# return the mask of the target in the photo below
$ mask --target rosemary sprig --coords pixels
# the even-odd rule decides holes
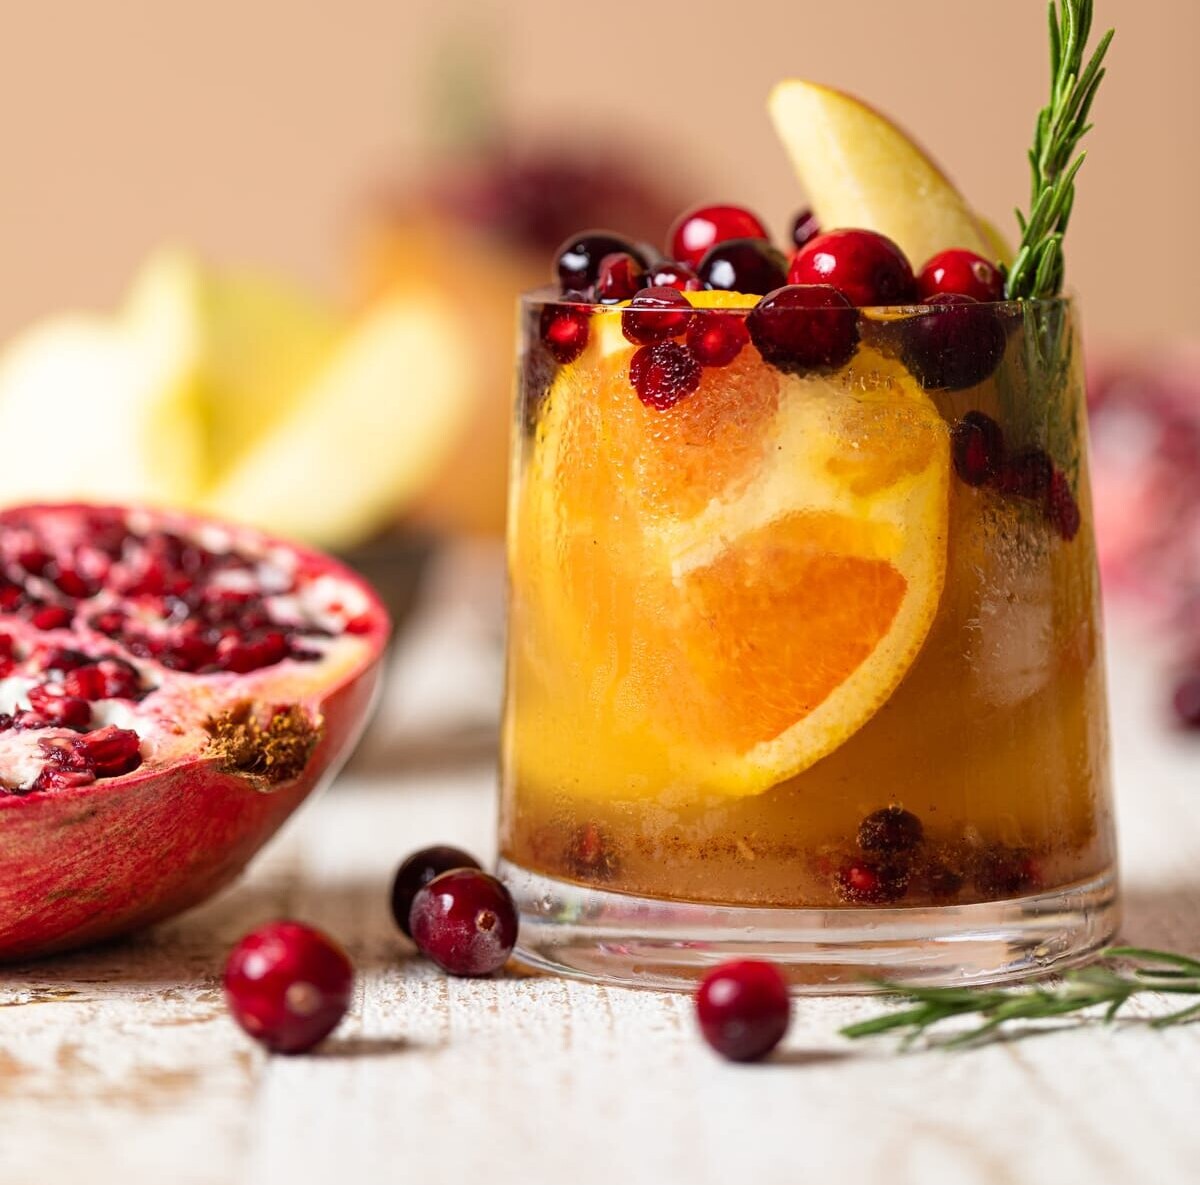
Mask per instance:
[[[1051,95],[1048,105],[1039,112],[1033,148],[1028,153],[1032,171],[1031,201],[1028,216],[1016,211],[1021,233],[1021,243],[1005,284],[1008,299],[1046,299],[1061,292],[1064,271],[1062,243],[1074,202],[1075,179],[1087,153],[1074,154],[1079,143],[1092,126],[1087,120],[1095,95],[1106,70],[1101,66],[1114,32],[1111,28],[1102,38],[1085,67],[1084,56],[1093,18],[1093,0],[1058,0],[1058,8],[1052,0],[1049,7]]]
[[[1200,960],[1176,953],[1133,947],[1119,947],[1106,950],[1097,964],[1066,974],[1060,984],[1019,990],[918,987],[879,980],[879,986],[904,996],[913,1006],[844,1027],[841,1034],[854,1039],[889,1033],[903,1036],[906,1046],[947,1020],[969,1016],[982,1017],[982,1023],[947,1036],[936,1036],[930,1042],[944,1049],[977,1044],[999,1035],[999,1031],[1011,1022],[1048,1020],[1103,1008],[1098,1017],[1081,1018],[1112,1022],[1133,996],[1152,992],[1200,997]],[[1152,1028],[1162,1028],[1200,1018],[1200,1002],[1147,1020]],[[1127,973],[1106,965],[1116,960],[1133,960],[1142,964]]]

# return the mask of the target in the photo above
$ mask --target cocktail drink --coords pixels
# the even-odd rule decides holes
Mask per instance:
[[[618,982],[676,985],[736,952],[774,957],[802,986],[859,987],[871,974],[954,982],[1007,979],[1085,956],[1112,932],[1114,855],[1103,664],[1076,315],[1069,299],[1004,301],[1001,273],[955,238],[917,276],[892,240],[864,229],[817,235],[803,223],[791,264],[742,222],[747,212],[719,206],[681,223],[668,264],[594,234],[567,245],[565,289],[525,300],[510,504],[510,631],[501,828],[503,870],[522,908],[522,955],[531,964]]]

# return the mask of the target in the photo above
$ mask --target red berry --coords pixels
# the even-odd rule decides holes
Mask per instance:
[[[860,823],[857,836],[859,846],[863,851],[890,853],[908,852],[922,843],[924,833],[921,821],[915,814],[898,806],[890,806],[867,815]]]
[[[1180,726],[1187,729],[1200,729],[1200,669],[1180,678],[1173,689],[1172,698],[1172,706],[1177,720]]]
[[[904,868],[868,860],[856,860],[845,863],[835,877],[835,885],[841,897],[849,902],[859,904],[886,904],[894,902],[903,897],[908,887],[908,873]]]
[[[668,250],[673,257],[693,267],[698,265],[708,250],[715,244],[734,239],[768,239],[768,234],[761,221],[750,211],[734,205],[709,205],[695,208],[682,215],[676,222],[669,233]]]
[[[57,606],[44,605],[35,607],[29,618],[35,628],[46,631],[64,627],[70,623],[72,618],[71,612],[63,607]]]
[[[391,892],[391,909],[397,925],[404,934],[411,938],[410,916],[413,900],[420,889],[442,873],[461,868],[479,869],[480,865],[475,858],[461,849],[448,845],[435,845],[420,850],[408,856],[399,867],[394,879]]]
[[[1081,526],[1081,514],[1067,477],[1060,471],[1054,470],[1046,494],[1045,509],[1046,517],[1064,541],[1069,542],[1075,538]]]
[[[63,678],[62,687],[65,694],[89,701],[99,700],[105,698],[106,678],[98,665],[88,665],[66,672]]]
[[[658,343],[683,334],[692,318],[692,307],[686,297],[676,288],[661,286],[642,289],[633,298],[631,304],[622,314],[622,332],[631,343],[646,345]]]
[[[667,410],[698,389],[702,376],[702,368],[696,358],[686,346],[668,341],[657,345],[640,347],[634,354],[630,364],[630,380],[642,402],[660,411]]]
[[[516,942],[518,925],[516,909],[510,893],[499,880],[479,870],[462,868],[440,874],[415,894],[410,914],[412,936],[421,952],[451,974],[462,976],[490,975],[504,965]]]
[[[965,484],[974,487],[984,486],[995,477],[1003,462],[1004,454],[1003,433],[998,423],[991,417],[977,410],[973,410],[966,413],[954,426],[951,432],[952,456],[956,473]]]
[[[707,367],[722,367],[730,364],[750,340],[744,316],[734,313],[718,312],[706,310],[695,316],[688,328],[687,345],[701,365]]]
[[[980,891],[991,898],[1011,896],[1035,887],[1038,881],[1037,868],[1029,854],[1020,849],[997,844],[983,852],[975,871],[975,882]]]
[[[226,1003],[235,1020],[249,1035],[277,1053],[298,1053],[312,1048],[335,1028],[349,1008],[354,972],[346,954],[332,939],[312,927],[293,921],[279,921],[264,926],[244,937],[232,950],[223,973]]]
[[[1007,459],[1001,467],[995,478],[995,486],[1002,494],[1038,501],[1043,500],[1048,494],[1055,471],[1053,463],[1048,454],[1042,448],[1030,448],[1019,452]]]
[[[911,303],[915,297],[915,283],[910,264],[898,246],[885,236],[866,230],[840,230],[820,234],[796,253],[788,273],[788,284],[828,284],[837,289],[854,305],[859,307]]]
[[[589,333],[589,313],[582,306],[565,304],[547,304],[542,309],[539,320],[539,331],[541,340],[555,360],[562,364],[570,363],[580,356],[587,345]]]
[[[763,295],[786,283],[787,263],[784,254],[763,239],[743,238],[717,243],[705,254],[698,266],[699,277],[710,288],[754,295]]]
[[[73,740],[72,746],[80,764],[84,764],[100,777],[115,777],[132,771],[141,765],[140,738],[136,731],[109,725]]]
[[[794,218],[792,230],[792,240],[797,249],[803,248],[820,233],[820,227],[812,211],[808,209],[802,209]]]
[[[924,302],[931,310],[910,317],[896,324],[901,337],[901,351],[904,363],[926,390],[962,390],[979,384],[994,372],[1004,354],[1006,339],[1003,325],[990,306],[982,305],[967,296],[943,295]]]
[[[568,239],[559,249],[556,259],[556,273],[561,288],[564,292],[572,290],[586,292],[596,281],[601,261],[607,254],[626,253],[636,258],[645,267],[647,262],[639,248],[628,239],[608,231],[598,230],[585,232]]]
[[[651,267],[647,274],[647,287],[669,287],[684,291],[696,291],[704,289],[704,285],[693,268],[685,264],[674,261],[661,261]]]
[[[596,300],[602,303],[615,303],[631,299],[646,283],[646,268],[640,260],[628,252],[618,252],[607,255],[601,260],[594,285]]]
[[[707,974],[699,987],[696,998],[697,1017],[703,1037],[714,1050],[729,1060],[747,1062],[761,1059],[773,1050],[786,1033],[790,1021],[791,1003],[785,979],[773,964],[756,960],[742,960],[722,964]]]
[[[951,249],[937,254],[925,264],[916,278],[917,294],[921,300],[944,294],[964,295],[985,303],[1001,301],[1004,297],[1004,280],[998,268],[986,259],[973,252],[963,249]]]
[[[748,315],[746,323],[751,339],[765,360],[780,370],[801,374],[812,369],[840,367],[853,356],[858,342],[858,315],[841,293],[828,285],[790,286],[777,288],[762,298]]]

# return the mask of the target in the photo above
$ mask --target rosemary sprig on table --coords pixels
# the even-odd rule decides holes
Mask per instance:
[[[1059,0],[1057,10],[1053,0],[1049,7],[1049,20],[1052,86],[1049,104],[1039,112],[1034,144],[1028,155],[1033,173],[1029,215],[1016,212],[1021,231],[1021,243],[1005,284],[1008,299],[1046,299],[1060,293],[1064,272],[1062,244],[1075,197],[1075,179],[1087,153],[1076,154],[1077,146],[1092,125],[1087,122],[1094,97],[1105,72],[1102,64],[1114,31],[1106,32],[1085,67],[1084,55],[1094,13],[1092,0]]]
[[[841,1034],[855,1039],[884,1034],[902,1035],[907,1046],[942,1022],[971,1015],[982,1019],[982,1023],[947,1036],[935,1036],[930,1042],[944,1049],[976,1044],[1000,1035],[1005,1024],[1049,1020],[1103,1007],[1099,1017],[1081,1018],[1112,1022],[1132,996],[1153,992],[1200,997],[1200,960],[1176,953],[1141,948],[1121,947],[1105,950],[1100,963],[1066,974],[1058,985],[1015,990],[966,988],[929,988],[879,981],[879,986],[903,995],[913,1006],[844,1027]],[[1146,1021],[1152,1028],[1162,1028],[1200,1018],[1200,1001]],[[1106,964],[1118,959],[1139,961],[1142,965],[1123,973]]]

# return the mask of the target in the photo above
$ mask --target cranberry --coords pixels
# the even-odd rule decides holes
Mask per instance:
[[[787,261],[783,254],[764,240],[747,238],[724,241],[715,245],[704,255],[698,266],[699,277],[710,288],[760,296],[786,283]]]
[[[991,417],[977,410],[973,410],[966,413],[954,426],[951,432],[951,444],[954,467],[959,479],[973,488],[985,485],[996,476],[1003,461],[1004,453],[1003,433],[998,423]]]
[[[828,284],[839,290],[852,304],[860,307],[911,303],[915,297],[915,283],[910,264],[898,246],[885,236],[866,230],[840,230],[820,234],[797,252],[790,265],[787,281],[792,284]]]
[[[917,294],[921,300],[940,295],[951,294],[967,296],[984,303],[1002,301],[1004,296],[1004,280],[1000,271],[992,263],[975,253],[964,249],[950,249],[937,254],[925,264],[916,278]]]
[[[848,902],[859,904],[885,904],[894,902],[903,897],[908,887],[908,874],[906,870],[888,863],[869,860],[852,860],[843,865],[836,875],[835,886],[840,896]]]
[[[1177,682],[1172,692],[1172,707],[1178,723],[1181,727],[1188,729],[1200,729],[1200,669],[1182,676]]]
[[[791,1013],[791,1003],[786,982],[774,964],[756,960],[742,960],[722,964],[708,973],[699,987],[696,998],[697,1017],[703,1037],[715,1051],[730,1060],[744,1062],[759,1060],[771,1052],[787,1032]]]
[[[412,936],[420,951],[449,973],[461,976],[479,976],[491,974],[504,965],[516,942],[518,922],[515,904],[507,888],[497,879],[481,871],[467,868],[448,871],[436,877],[415,894],[410,914]]]
[[[818,368],[835,368],[844,364],[853,356],[858,342],[858,315],[841,293],[827,285],[781,287],[769,293],[749,313],[746,324],[750,336],[765,361],[788,373],[801,373]]]
[[[820,234],[820,228],[815,216],[811,210],[803,209],[794,218],[792,228],[792,239],[796,249],[802,248]]]
[[[698,388],[702,378],[702,367],[688,347],[674,342],[665,342],[651,346],[643,346],[635,352],[630,363],[630,380],[643,404],[665,412]]]
[[[570,363],[580,356],[588,343],[590,315],[586,309],[580,306],[564,304],[547,304],[542,309],[539,321],[539,331],[541,340],[555,360],[562,364]]]
[[[391,893],[391,909],[396,924],[405,935],[411,938],[410,916],[413,900],[419,890],[442,873],[461,868],[480,869],[480,865],[476,859],[465,851],[450,845],[433,845],[413,853],[399,866],[393,882]]]
[[[1029,448],[1016,453],[1004,462],[995,478],[996,487],[1005,495],[1040,501],[1047,497],[1054,475],[1054,463],[1042,448]]]
[[[607,254],[624,253],[632,256],[645,267],[647,262],[639,248],[628,239],[607,231],[598,230],[586,232],[568,239],[559,249],[556,262],[557,278],[563,291],[573,290],[585,292],[591,288],[596,281],[601,261]]]
[[[232,950],[223,973],[226,1004],[242,1029],[276,1053],[298,1053],[310,1049],[326,1037],[339,1023],[349,1007],[353,982],[353,967],[342,948],[320,931],[298,922],[284,920],[265,925],[242,939]]]
[[[692,319],[692,307],[684,294],[674,288],[661,286],[642,289],[633,298],[631,304],[622,314],[622,330],[625,337],[634,344],[651,345],[682,335]]]
[[[965,296],[945,294],[922,303],[932,306],[931,311],[913,316],[899,326],[902,335],[902,355],[906,365],[926,390],[960,390],[977,385],[993,373],[1005,352],[1006,338],[1003,326],[993,309]]]
[[[916,814],[894,805],[871,813],[861,821],[858,831],[858,844],[864,851],[890,853],[907,852],[919,845],[923,838],[923,826]]]
[[[1069,542],[1075,538],[1081,526],[1081,513],[1066,475],[1056,469],[1052,475],[1046,492],[1045,509],[1046,517],[1064,541]]]
[[[660,261],[649,269],[647,276],[647,287],[669,287],[684,291],[696,291],[704,289],[704,284],[691,266],[675,261]]]
[[[601,260],[594,287],[596,299],[602,303],[616,303],[630,299],[646,285],[646,271],[643,262],[626,252],[608,254]]]
[[[688,328],[687,345],[701,365],[707,367],[722,367],[730,364],[750,340],[744,316],[734,313],[704,311],[695,316]]]
[[[669,233],[668,248],[674,258],[695,267],[715,244],[737,239],[768,239],[768,234],[761,221],[750,211],[734,205],[707,205],[690,210],[678,219]]]

